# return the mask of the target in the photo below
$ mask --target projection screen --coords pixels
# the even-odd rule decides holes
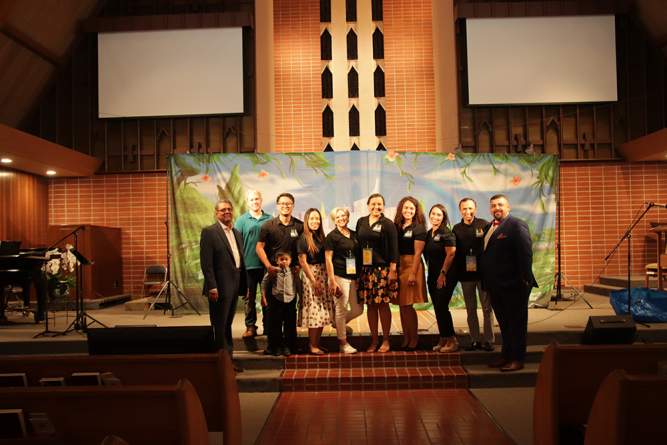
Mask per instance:
[[[224,28],[102,33],[98,34],[99,118],[234,114],[243,113],[243,81],[242,28]]]
[[[613,15],[598,16],[539,17],[466,19],[469,105],[520,104],[575,103],[617,101],[616,70],[615,19]]]

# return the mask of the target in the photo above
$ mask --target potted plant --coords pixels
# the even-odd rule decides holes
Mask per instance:
[[[60,247],[46,252],[45,256],[49,258],[54,257],[46,262],[42,270],[46,272],[47,280],[47,288],[49,296],[52,300],[56,300],[69,298],[70,292],[70,288],[76,288],[76,277],[75,268],[77,261],[74,255],[69,250],[73,247],[68,244],[64,253]]]

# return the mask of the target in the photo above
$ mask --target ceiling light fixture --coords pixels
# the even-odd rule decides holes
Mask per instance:
[[[51,170],[50,170],[45,173],[48,175],[55,175],[56,173],[55,171]]]
[[[10,163],[13,161],[10,159],[6,158],[2,158],[1,160],[0,158],[0,162],[5,163]]]

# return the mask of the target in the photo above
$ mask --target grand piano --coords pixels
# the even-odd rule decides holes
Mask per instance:
[[[27,250],[15,252],[20,247],[20,242],[13,242],[10,249],[4,241],[0,245],[0,289],[2,292],[2,298],[0,301],[0,323],[4,323],[8,321],[5,315],[6,299],[7,296],[5,290],[7,286],[19,285],[23,288],[24,306],[30,306],[30,284],[35,286],[37,297],[37,309],[34,313],[34,319],[36,324],[45,318],[45,312],[47,293],[46,275],[41,270],[44,263],[48,258],[43,256],[41,251],[35,251]],[[12,254],[6,254],[9,250]]]

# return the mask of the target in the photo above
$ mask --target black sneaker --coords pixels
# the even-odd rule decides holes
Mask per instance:
[[[494,345],[490,342],[485,342],[483,349],[486,351],[493,351],[494,349]]]
[[[284,347],[282,350],[282,354],[284,357],[288,357],[292,354],[289,347]]]
[[[472,343],[467,347],[464,349],[467,351],[472,351],[482,349],[482,344],[479,342],[475,342],[473,343]]]
[[[275,348],[268,348],[263,351],[263,355],[265,355],[269,356],[269,355],[273,356],[280,355],[279,352],[279,350],[277,354],[277,349]]]

